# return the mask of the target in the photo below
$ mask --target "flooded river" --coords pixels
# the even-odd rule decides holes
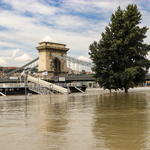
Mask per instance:
[[[89,91],[85,94],[77,93],[68,95],[37,95],[29,96],[27,101],[25,101],[24,96],[14,96],[0,97],[0,150],[142,150],[140,149],[149,150],[150,148],[150,90],[142,91],[141,90],[135,91],[131,91],[127,94],[119,92],[110,94],[101,90]]]

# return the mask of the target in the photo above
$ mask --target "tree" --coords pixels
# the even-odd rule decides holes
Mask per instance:
[[[86,71],[84,70],[83,69],[81,74],[83,75],[86,75]]]
[[[3,71],[3,66],[0,66],[0,71]]]
[[[128,92],[128,89],[137,85],[141,82],[145,82],[145,78],[147,73],[150,66],[150,61],[146,57],[150,49],[150,45],[144,43],[144,39],[146,38],[146,33],[148,29],[147,27],[139,27],[140,21],[142,20],[141,15],[137,8],[137,5],[129,4],[125,10],[121,10],[120,6],[118,7],[116,12],[111,17],[111,21],[105,29],[105,33],[101,33],[102,37],[98,44],[95,40],[89,47],[90,52],[89,53],[90,57],[94,63],[94,67],[92,69],[95,73],[94,77],[95,77],[97,82],[105,89],[109,89],[111,93],[111,89],[125,89],[125,92]]]

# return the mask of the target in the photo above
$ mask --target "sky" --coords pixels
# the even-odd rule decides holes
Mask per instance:
[[[150,0],[0,0],[0,65],[5,67],[10,66],[14,66],[19,67],[34,59],[38,56],[38,52],[35,47],[39,46],[39,42],[45,41],[66,44],[66,47],[70,49],[67,54],[69,56],[83,60],[87,61],[91,61],[88,54],[89,50],[89,45],[95,41],[99,41],[101,38],[101,33],[105,32],[105,28],[109,24],[111,15],[116,11],[118,6],[121,6],[121,9],[125,9],[128,4],[137,4],[138,8],[142,15],[141,27],[146,26],[150,28]],[[150,45],[150,31],[147,32],[147,37],[144,42]],[[150,59],[150,55],[147,55],[148,59]]]

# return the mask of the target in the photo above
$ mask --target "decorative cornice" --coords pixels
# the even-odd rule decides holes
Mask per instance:
[[[45,50],[43,49],[50,50],[57,50],[68,51],[70,49],[68,48],[55,46],[53,46],[47,45],[49,46],[45,45],[43,46],[36,47],[37,50]]]
[[[49,44],[61,45],[66,46],[66,44],[57,43],[53,42],[41,42],[39,43],[40,45],[45,43],[46,45]]]

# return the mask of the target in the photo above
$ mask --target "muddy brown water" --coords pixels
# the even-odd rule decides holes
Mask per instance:
[[[101,90],[89,90],[84,94],[80,93],[70,94],[69,96],[65,95],[42,95],[40,96],[36,95],[28,96],[28,100],[26,102],[23,96],[14,96],[0,97],[0,150],[126,150],[142,150],[140,149],[149,150],[150,148],[150,90],[144,90],[132,91],[128,93],[117,92],[110,94]]]

